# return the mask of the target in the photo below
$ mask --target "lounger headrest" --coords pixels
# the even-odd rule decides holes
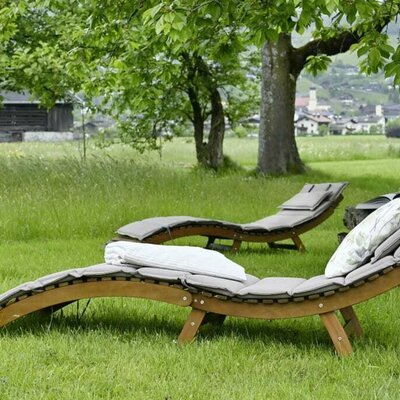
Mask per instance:
[[[285,210],[308,210],[312,211],[316,209],[325,199],[329,198],[332,192],[328,191],[322,192],[315,192],[299,193],[294,196],[290,199],[278,207]]]
[[[328,200],[332,202],[338,198],[348,184],[347,182],[339,182],[335,183],[330,183],[308,184],[305,185],[300,192],[278,207],[284,210],[295,210],[314,211],[323,203]]]
[[[383,242],[400,229],[400,199],[395,199],[375,211],[368,216],[359,224],[346,236],[329,261],[325,270],[325,275],[328,277],[343,276],[354,270],[370,260],[374,253]]]

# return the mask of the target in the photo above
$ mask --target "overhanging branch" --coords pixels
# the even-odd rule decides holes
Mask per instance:
[[[366,30],[360,33],[354,27],[353,29],[339,32],[337,36],[325,39],[319,39],[313,40],[298,48],[292,48],[292,55],[291,60],[292,68],[292,72],[297,75],[299,74],[305,65],[309,56],[315,56],[325,54],[323,55],[331,56],[348,51],[352,45],[358,43],[368,31]],[[372,30],[380,32],[388,25],[394,16],[392,14],[390,10],[386,17],[377,21],[375,25],[372,25],[370,31]],[[384,3],[382,7],[386,4]]]

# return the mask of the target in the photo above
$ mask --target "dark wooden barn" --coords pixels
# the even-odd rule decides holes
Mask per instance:
[[[73,126],[73,108],[72,103],[62,102],[57,102],[53,108],[49,110],[40,107],[38,102],[30,100],[28,93],[2,92],[0,94],[3,99],[0,109],[0,142],[4,142],[21,141],[24,132],[31,131],[40,131],[63,132],[69,131]]]

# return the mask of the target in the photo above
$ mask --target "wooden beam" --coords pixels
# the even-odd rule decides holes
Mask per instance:
[[[201,326],[206,315],[207,312],[193,308],[189,315],[178,338],[178,343],[181,344],[189,343],[193,341],[198,331]]]
[[[28,314],[47,308],[74,301],[87,298],[106,297],[131,297],[144,298],[164,302],[181,306],[189,306],[192,301],[192,295],[187,291],[169,286],[141,282],[102,280],[103,281],[85,282],[77,283],[70,285],[56,288],[32,295],[21,300],[14,302],[0,310],[0,327]]]
[[[302,241],[298,235],[294,234],[294,237],[293,235],[292,239],[297,249],[298,250],[302,252],[305,251],[305,247]]]
[[[344,329],[348,335],[353,335],[356,337],[361,337],[365,334],[364,333],[357,316],[352,306],[347,306],[349,307],[342,308],[340,311],[345,321],[345,325]]]
[[[235,253],[239,251],[240,247],[241,247],[242,241],[238,239],[235,239],[233,242],[231,250]]]
[[[340,356],[347,356],[351,354],[353,350],[348,337],[335,312],[330,312],[328,313],[320,314],[320,317],[331,338],[332,341],[337,352]]]

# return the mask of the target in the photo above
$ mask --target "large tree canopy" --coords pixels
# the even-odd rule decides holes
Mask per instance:
[[[175,130],[189,121],[193,125],[198,163],[217,169],[223,165],[223,142],[226,117],[234,124],[253,107],[255,94],[247,75],[253,59],[251,48],[247,44],[240,25],[221,25],[219,30],[210,18],[207,24],[198,25],[192,36],[183,36],[188,19],[184,10],[176,9],[158,2],[144,1],[134,4],[128,1],[113,2],[95,1],[38,1],[21,4],[16,9],[12,2],[8,8],[15,20],[14,27],[4,42],[2,63],[3,77],[3,86],[17,89],[27,88],[47,105],[70,91],[81,91],[88,100],[101,97],[102,101],[98,108],[114,117],[122,126],[122,139],[138,147],[155,146],[159,133]],[[207,138],[205,132],[205,122],[208,118],[211,122]]]
[[[154,16],[153,24],[162,25],[163,17],[168,13],[183,10],[188,17],[183,33],[175,45],[180,46],[185,44],[184,38],[195,34],[197,27],[212,21],[221,30],[221,25],[240,24],[242,33],[248,41],[261,47],[262,61],[262,74],[258,167],[259,172],[266,174],[276,174],[302,171],[304,167],[298,152],[294,135],[294,107],[297,77],[305,67],[314,73],[326,68],[330,61],[330,56],[353,49],[359,57],[361,70],[369,74],[384,68],[386,76],[393,76],[395,85],[400,84],[400,47],[394,48],[389,43],[385,28],[399,13],[400,0],[373,0],[369,1],[359,0],[287,0],[267,1],[257,0],[218,2],[166,1],[169,8],[159,8]],[[310,41],[298,48],[294,47],[291,40],[294,33],[301,34],[307,30],[312,36]]]
[[[293,123],[296,80],[305,67],[315,72],[326,68],[331,56],[351,49],[359,54],[361,71],[369,73],[384,69],[387,76],[393,76],[396,85],[400,83],[400,48],[389,45],[385,27],[398,15],[400,0],[347,0],[229,0],[212,1],[176,0],[128,2],[124,1],[35,0],[14,2],[5,0],[0,16],[2,26],[0,66],[2,87],[27,88],[46,103],[70,90],[84,92],[88,98],[102,95],[104,107],[125,123],[126,132],[134,130],[134,135],[126,135],[140,143],[154,140],[154,135],[149,134],[170,125],[175,126],[188,118],[194,125],[198,161],[218,168],[221,164],[226,102],[229,104],[229,87],[237,87],[245,96],[246,68],[243,57],[252,45],[261,48],[262,74],[258,170],[266,174],[285,173],[304,169],[296,146]],[[302,34],[306,29],[312,32],[312,40],[296,49],[290,40],[294,33]],[[209,115],[212,119],[208,142],[205,144],[204,121]]]

